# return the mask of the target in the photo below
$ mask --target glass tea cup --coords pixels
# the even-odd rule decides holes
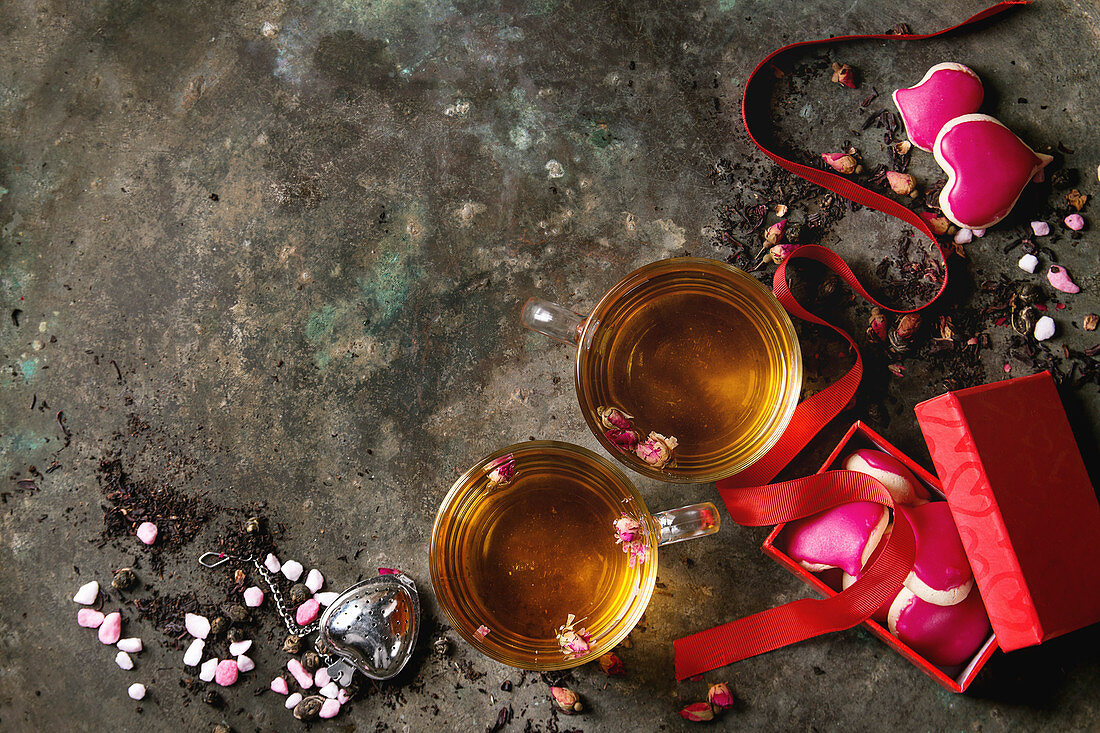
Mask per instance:
[[[716,260],[683,257],[657,261],[630,273],[602,296],[587,318],[556,304],[532,298],[523,307],[521,318],[526,327],[576,347],[575,385],[583,416],[600,443],[617,459],[639,473],[665,481],[689,483],[714,481],[736,474],[765,454],[777,441],[791,419],[798,400],[802,378],[801,352],[791,319],[770,291],[749,274]]]
[[[632,630],[646,608],[654,589],[660,546],[717,532],[721,521],[714,504],[704,503],[652,515],[626,475],[608,460],[583,447],[555,441],[531,441],[499,450],[480,461],[457,480],[440,506],[432,530],[429,553],[430,574],[436,596],[452,627],[470,644],[493,659],[518,668],[543,671],[565,669],[589,662],[612,649]]]

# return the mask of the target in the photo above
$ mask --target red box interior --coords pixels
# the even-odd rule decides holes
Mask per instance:
[[[968,663],[953,667],[938,667],[922,657],[873,619],[867,619],[864,626],[946,689],[957,693],[965,690],[997,648],[996,637],[992,632]],[[848,453],[861,448],[873,448],[884,451],[902,462],[936,496],[943,500],[944,493],[938,479],[901,452],[872,429],[857,420],[827,458],[818,473],[841,468],[842,460]],[[780,547],[784,544],[781,537],[785,524],[780,524],[773,529],[764,542],[763,551],[792,573],[826,596],[835,596],[839,591],[839,573],[831,571],[816,574],[808,571],[787,555]],[[976,586],[971,592],[979,592]]]

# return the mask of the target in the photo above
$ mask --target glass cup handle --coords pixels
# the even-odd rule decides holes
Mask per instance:
[[[653,515],[660,529],[658,547],[715,533],[719,530],[721,522],[720,516],[714,504],[705,502],[657,513]]]
[[[534,298],[530,298],[524,305],[521,314],[522,324],[526,327],[549,337],[570,345],[575,345],[579,342],[581,332],[585,323],[586,317],[555,303]]]

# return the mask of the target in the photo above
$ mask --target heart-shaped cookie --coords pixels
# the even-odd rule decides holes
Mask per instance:
[[[977,112],[984,96],[984,89],[977,74],[962,64],[947,62],[932,66],[918,84],[909,88],[897,89],[892,96],[904,123],[909,141],[915,146],[926,151],[931,151],[938,133],[947,122],[956,117]]]
[[[1008,215],[1027,183],[1052,161],[1052,156],[1036,153],[998,120],[985,114],[967,114],[955,118],[946,123],[937,135],[933,148],[934,157],[948,175],[948,181],[940,193],[939,202],[944,215],[958,226],[973,229],[987,229]]]

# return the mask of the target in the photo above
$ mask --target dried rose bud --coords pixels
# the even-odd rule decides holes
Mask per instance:
[[[940,338],[947,339],[951,339],[955,336],[955,332],[952,320],[950,316],[944,315],[938,318],[937,324]]]
[[[628,567],[634,567],[636,564],[640,566],[644,564],[649,560],[650,554],[650,546],[642,539],[636,539],[623,545],[623,551],[629,555],[628,562]]]
[[[693,722],[704,722],[714,720],[714,710],[712,706],[709,702],[700,702],[691,704],[684,708],[679,712],[680,716],[686,720]]]
[[[550,689],[553,702],[561,711],[567,714],[574,714],[582,711],[583,707],[577,694],[568,688],[551,686]]]
[[[674,436],[667,437],[655,432],[650,432],[646,440],[638,445],[635,451],[636,455],[649,465],[658,469],[665,467],[672,460],[672,453],[679,443]]]
[[[601,656],[598,661],[601,668],[607,675],[621,675],[626,671],[622,661],[616,654],[610,652]]]
[[[768,255],[764,258],[776,264],[780,264],[793,252],[798,249],[801,245],[796,243],[781,243],[770,247]]]
[[[788,206],[784,204],[777,204],[774,209],[774,213],[778,216],[782,217],[786,215],[788,211]]]
[[[487,468],[489,472],[488,477],[491,486],[494,487],[508,485],[512,480],[515,473],[515,460],[513,454],[508,454],[493,461]]]
[[[862,172],[862,167],[853,155],[845,153],[826,153],[821,156],[825,163],[838,172],[847,175]]]
[[[630,452],[634,450],[638,444],[639,440],[639,435],[634,430],[612,428],[605,431],[604,435],[611,443],[624,452]]]
[[[1094,313],[1090,313],[1083,318],[1083,328],[1087,331],[1095,331],[1100,321],[1100,316]]]
[[[902,364],[898,363],[888,365],[888,370],[896,377],[900,378],[904,376],[905,372],[905,368]]]
[[[965,346],[976,349],[980,348],[980,340],[976,337],[972,337],[967,340]]]
[[[934,234],[938,236],[946,234],[951,227],[950,221],[941,214],[933,212],[920,212],[919,215],[927,224]]]
[[[483,639],[490,634],[490,629],[484,625],[480,625],[476,631],[475,630],[475,635]]]
[[[850,65],[834,62],[832,65],[832,81],[852,89],[856,88],[855,73]]]
[[[910,174],[888,171],[885,173],[887,182],[891,189],[895,194],[908,196],[916,198],[918,194],[916,183],[914,177]]]
[[[910,341],[915,337],[921,326],[921,318],[919,314],[915,313],[910,313],[903,316],[899,321],[896,330],[897,335],[901,340]]]
[[[626,413],[618,408],[601,406],[597,408],[597,413],[604,428],[608,429],[629,430],[633,430],[633,416]]]
[[[641,523],[636,519],[624,513],[621,517],[613,522],[615,529],[616,543],[628,543],[634,541],[641,531]]]
[[[732,707],[735,703],[734,697],[726,683],[717,683],[709,686],[708,693],[708,702],[712,705],[720,709],[726,709]]]
[[[575,614],[569,614],[566,623],[558,629],[557,639],[561,650],[568,658],[577,658],[590,651],[590,636],[585,628],[574,629]]]
[[[1073,189],[1066,197],[1068,202],[1078,211],[1082,210],[1089,197],[1085,194],[1081,194],[1079,190]]]
[[[787,219],[782,219],[769,227],[768,227],[764,234],[765,242],[769,245],[776,245],[783,239],[783,232],[787,223]]]
[[[900,155],[904,155],[910,152],[911,148],[911,143],[907,140],[904,140],[894,143],[893,148],[896,153]]]
[[[872,307],[871,316],[868,322],[867,334],[869,338],[884,342],[887,340],[887,320],[881,309],[877,307]]]

